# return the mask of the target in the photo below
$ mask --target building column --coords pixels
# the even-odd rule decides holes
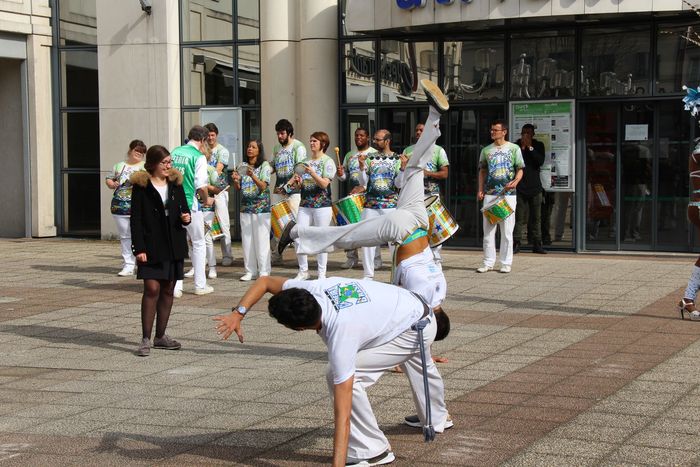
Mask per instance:
[[[142,139],[147,146],[158,144],[170,148],[177,146],[181,143],[180,112],[179,2],[166,0],[152,0],[152,14],[148,15],[142,11],[137,2],[116,2],[112,0],[97,0],[97,24],[100,142],[100,169],[105,176],[117,162],[125,159],[131,139]],[[116,228],[109,209],[112,192],[101,182],[101,238],[116,238]]]

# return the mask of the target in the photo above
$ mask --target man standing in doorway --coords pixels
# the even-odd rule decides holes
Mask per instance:
[[[522,126],[521,138],[515,142],[520,147],[525,165],[521,182],[517,186],[517,198],[516,223],[513,236],[514,242],[514,254],[519,252],[523,231],[527,225],[528,236],[531,240],[534,253],[547,254],[542,245],[541,215],[543,195],[540,170],[545,158],[545,149],[544,144],[534,138],[535,130],[534,125],[528,123]]]
[[[357,150],[355,151],[348,151],[344,157],[343,164],[338,166],[337,172],[337,176],[340,181],[347,181],[347,189],[349,194],[353,194],[363,192],[365,188],[360,179],[360,174],[359,157],[376,154],[377,150],[370,146],[369,141],[369,134],[367,129],[360,127],[354,131],[354,140]],[[357,264],[358,256],[356,249],[346,250],[346,260],[342,267],[346,269],[351,269]]]
[[[430,150],[432,153],[432,157],[428,162],[424,170],[424,196],[427,198],[431,196],[436,196],[440,197],[440,182],[447,179],[449,175],[449,161],[445,151],[441,146],[434,144]],[[415,128],[415,139],[417,142],[426,127],[423,123],[418,123]],[[443,245],[432,248],[436,262],[441,263],[441,258],[440,251]],[[404,150],[404,155],[410,157],[416,145],[411,145]]]
[[[224,266],[230,266],[233,261],[231,246],[230,221],[229,210],[229,194],[228,189],[220,192],[215,196],[215,212],[220,224],[224,236],[220,239],[223,258],[221,264]],[[230,156],[229,152],[223,145],[218,142],[219,128],[213,123],[208,123],[204,126],[208,131],[208,142],[212,152],[211,158],[209,162],[216,169],[219,179],[227,180],[228,175],[227,172],[229,164],[234,164],[236,161],[230,161]]]
[[[205,267],[206,251],[203,213],[200,205],[212,206],[215,199],[208,196],[208,184],[207,163],[203,147],[208,137],[208,130],[202,126],[196,125],[189,130],[187,144],[171,150],[172,166],[183,174],[183,185],[185,196],[191,212],[191,223],[185,227],[192,244],[192,252],[191,259],[194,272],[195,295],[203,295],[211,293],[214,289],[206,283]],[[178,280],[175,287],[174,296],[178,297],[182,296],[183,282]]]
[[[491,124],[490,132],[493,143],[482,149],[479,162],[479,184],[477,196],[479,201],[483,200],[485,206],[502,196],[515,212],[517,202],[515,192],[516,188],[522,177],[524,164],[522,154],[519,146],[506,140],[508,129],[507,123],[503,120],[498,119]],[[500,251],[501,267],[500,272],[505,273],[511,272],[513,252],[513,231],[516,217],[512,214],[495,224],[491,224],[487,218],[483,216],[483,226],[484,236],[483,240],[484,260],[483,265],[476,270],[481,274],[493,269],[496,261],[496,249],[495,244],[496,228],[500,225],[501,233]]]
[[[272,168],[272,172],[276,174],[276,182],[271,196],[271,200],[273,205],[286,199],[290,203],[292,211],[296,214],[300,203],[300,192],[298,188],[292,189],[288,184],[294,174],[294,167],[297,163],[302,162],[307,159],[307,153],[304,144],[294,138],[294,130],[291,122],[285,119],[281,119],[276,123],[275,127],[278,143],[273,147]],[[272,239],[272,264],[278,264],[282,261],[282,257],[278,252],[276,241]]]

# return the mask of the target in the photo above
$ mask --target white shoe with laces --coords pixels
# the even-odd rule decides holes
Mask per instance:
[[[482,266],[476,269],[477,274],[478,273],[485,273],[489,271],[493,270],[493,267],[487,266]]]
[[[309,275],[308,271],[299,271],[297,275],[295,276],[294,280],[307,280],[309,279]]]
[[[214,288],[208,285],[203,288],[196,288],[194,292],[195,295],[204,295],[212,293],[214,290]]]
[[[251,273],[247,273],[242,276],[241,276],[239,280],[242,281],[250,281],[253,279],[253,275]]]
[[[217,272],[215,267],[211,267],[209,268],[208,277],[210,279],[214,279],[218,277]]]
[[[135,267],[133,266],[124,266],[123,268],[117,275],[121,277],[127,277],[133,275],[135,272]]]
[[[511,271],[511,266],[509,265],[502,265],[500,269],[500,272],[503,273],[510,273]]]
[[[184,277],[190,278],[194,276],[194,268],[192,268],[187,271],[187,272],[184,273]]]

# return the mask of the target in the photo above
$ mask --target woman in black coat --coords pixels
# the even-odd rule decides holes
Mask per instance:
[[[189,224],[191,219],[182,184],[182,176],[178,170],[172,168],[172,159],[167,149],[162,146],[156,145],[150,147],[146,153],[145,172],[137,172],[130,179],[133,186],[131,214],[132,249],[138,264],[137,278],[145,280],[141,308],[141,314],[143,337],[136,353],[140,356],[148,356],[150,352],[153,322],[156,318],[156,329],[153,347],[171,350],[179,350],[182,344],[165,334],[173,302],[173,292],[176,281],[183,279],[184,259],[187,255],[186,231],[183,226]]]

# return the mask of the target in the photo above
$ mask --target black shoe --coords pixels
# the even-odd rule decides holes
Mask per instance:
[[[449,103],[445,95],[435,83],[427,79],[422,79],[420,82],[421,86],[425,93],[428,103],[440,113],[443,114],[449,109]]]
[[[350,463],[346,463],[346,466],[368,466],[383,465],[391,463],[395,460],[395,456],[391,450],[388,450],[383,453],[370,459],[367,459],[356,462]]]
[[[536,242],[533,246],[533,253],[542,254],[547,254],[547,251],[543,249],[542,244]]]
[[[550,239],[543,239],[542,244],[546,246],[550,245],[552,244],[552,240]]]
[[[519,241],[515,241],[514,243],[513,250],[513,254],[516,254],[520,252],[520,243]]]
[[[296,225],[295,221],[291,220],[285,227],[281,235],[280,239],[278,243],[278,253],[281,255],[287,246],[293,242],[293,240],[291,237],[291,232],[292,228]]]

